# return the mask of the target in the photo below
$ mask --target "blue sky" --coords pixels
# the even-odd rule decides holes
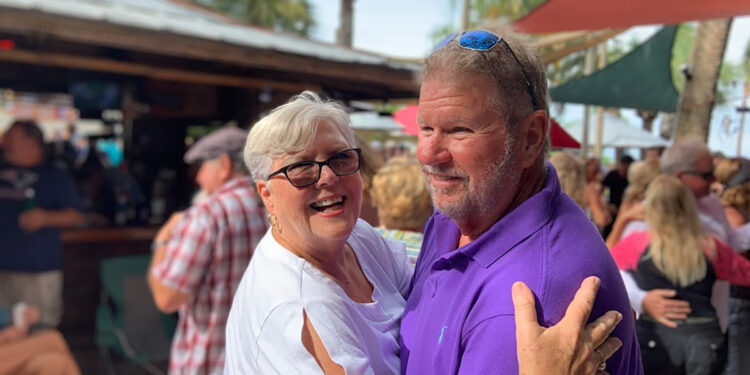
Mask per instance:
[[[422,57],[432,49],[431,33],[442,25],[459,23],[461,0],[354,0],[354,48],[376,52],[397,57]],[[740,104],[741,93],[731,96],[733,100],[726,107],[716,108],[712,117],[711,134],[709,141],[710,148],[715,151],[721,151],[730,156],[736,156],[736,131],[739,126],[739,115],[732,109]],[[339,0],[311,0],[314,7],[315,18],[318,24],[312,35],[313,38],[326,41],[333,41],[338,24],[339,10]],[[724,59],[737,63],[741,61],[745,46],[750,39],[750,16],[735,18],[731,31]],[[634,37],[640,40],[645,40],[659,28],[656,26],[645,26],[632,29],[621,36],[626,42]],[[578,120],[583,116],[580,106],[568,105],[560,120],[561,124]],[[750,116],[746,117],[743,156],[750,157]],[[632,111],[623,111],[623,115],[632,125],[640,126],[638,118]],[[455,8],[451,7],[452,2],[456,4]],[[727,131],[726,122],[730,124]]]

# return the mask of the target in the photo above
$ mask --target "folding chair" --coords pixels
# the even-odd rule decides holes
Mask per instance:
[[[101,261],[100,274],[102,288],[100,305],[97,310],[96,321],[96,343],[100,350],[105,363],[105,371],[109,374],[115,374],[111,353],[113,352],[129,362],[139,365],[152,374],[164,374],[152,363],[168,361],[171,341],[176,325],[176,314],[165,315],[158,311],[153,301],[146,279],[146,274],[150,261],[150,254],[109,258]]]

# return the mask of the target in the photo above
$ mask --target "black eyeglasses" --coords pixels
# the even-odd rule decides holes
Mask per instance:
[[[470,50],[484,52],[491,50],[496,45],[501,42],[512,56],[524,77],[526,87],[534,110],[538,109],[534,91],[527,73],[517,56],[513,51],[508,43],[504,39],[489,31],[481,30],[472,30],[462,33],[458,41],[458,45],[463,48]],[[459,34],[453,33],[440,42],[433,51],[433,53],[443,48],[454,39]]]
[[[714,178],[714,171],[712,170],[707,172],[687,171],[683,173],[694,175],[699,177],[706,181],[712,181]]]
[[[322,167],[327,165],[337,176],[347,176],[355,173],[360,169],[361,159],[361,149],[357,148],[353,148],[338,152],[322,162],[314,161],[303,161],[290,164],[270,174],[267,179],[279,174],[283,173],[289,182],[294,186],[298,188],[306,187],[314,184],[320,179]]]

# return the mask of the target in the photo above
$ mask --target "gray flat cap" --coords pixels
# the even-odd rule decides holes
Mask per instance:
[[[242,129],[234,127],[225,127],[217,130],[203,137],[189,148],[184,156],[184,161],[189,164],[202,161],[216,158],[224,154],[233,154],[242,150],[245,144],[248,132]]]

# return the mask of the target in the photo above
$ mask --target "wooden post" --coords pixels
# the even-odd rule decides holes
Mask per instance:
[[[742,147],[742,143],[744,128],[745,114],[748,110],[747,105],[748,94],[750,93],[750,80],[746,80],[743,90],[743,97],[742,104],[741,108],[737,108],[740,112],[739,130],[738,134],[737,145],[737,157],[741,157]]]
[[[352,46],[353,29],[353,6],[354,0],[341,0],[340,3],[341,7],[340,14],[340,24],[337,33],[337,44],[349,48]]]
[[[590,123],[589,119],[590,111],[588,105],[584,105],[584,113],[582,131],[582,136],[581,155],[584,159],[588,157],[589,153],[589,133]],[[595,57],[595,52],[593,48],[589,48],[586,53],[584,72],[586,76],[590,74],[594,71]]]
[[[596,138],[595,139],[594,154],[596,157],[601,159],[602,153],[603,128],[604,124],[604,107],[598,107],[597,110]],[[598,45],[598,68],[603,69],[607,64],[607,56],[606,41]]]
[[[463,0],[462,16],[461,21],[461,31],[465,31],[469,29],[470,23],[470,4],[471,0]]]

